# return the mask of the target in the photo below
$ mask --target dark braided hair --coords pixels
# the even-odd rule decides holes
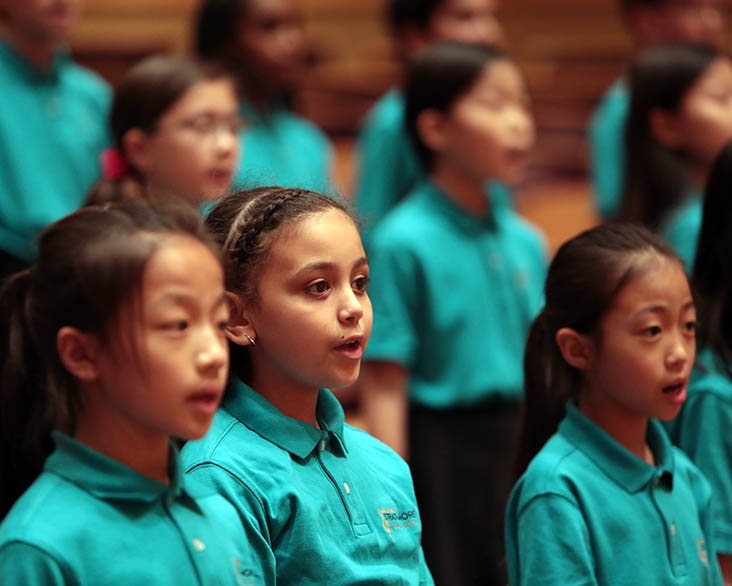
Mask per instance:
[[[268,186],[232,193],[222,198],[208,216],[206,223],[211,234],[222,247],[225,267],[226,289],[251,303],[258,303],[257,285],[259,271],[268,258],[273,244],[284,228],[292,225],[311,215],[334,209],[341,211],[353,219],[351,212],[344,202],[315,192],[301,189]],[[245,348],[235,344],[230,344],[232,368],[236,370],[242,380],[246,380],[249,372],[249,358]]]

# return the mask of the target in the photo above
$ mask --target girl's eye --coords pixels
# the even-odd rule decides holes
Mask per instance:
[[[643,333],[648,337],[653,337],[658,335],[662,332],[660,326],[655,325],[647,328],[643,330]]]
[[[369,282],[369,278],[365,276],[361,276],[354,280],[352,285],[353,289],[360,292],[364,292],[366,290],[368,282]]]
[[[222,320],[217,323],[218,330],[225,331],[229,324],[229,320],[227,318],[226,320]]]
[[[330,287],[327,281],[322,280],[312,283],[306,287],[306,291],[314,294],[321,295],[327,292],[330,288]]]
[[[697,328],[697,324],[696,321],[689,321],[685,323],[685,327],[686,331],[690,332],[695,333]]]
[[[170,331],[179,332],[186,330],[188,326],[188,322],[184,320],[178,320],[174,321],[168,322],[163,325],[163,329]]]

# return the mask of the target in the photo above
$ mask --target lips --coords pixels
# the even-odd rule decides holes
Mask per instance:
[[[686,395],[687,383],[686,379],[680,379],[675,381],[671,384],[664,387],[662,390],[664,394],[672,403],[679,404],[683,403],[686,399]]]
[[[206,390],[194,393],[188,396],[187,403],[193,407],[199,414],[206,416],[213,416],[217,409],[221,398],[221,392],[212,390],[211,391]]]
[[[351,337],[344,342],[338,345],[335,349],[347,357],[353,359],[360,359],[363,354],[362,339],[359,335],[358,337]]]

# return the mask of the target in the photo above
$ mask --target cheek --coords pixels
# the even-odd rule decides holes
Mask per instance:
[[[687,126],[689,140],[688,149],[693,157],[711,163],[718,152],[732,137],[732,110],[718,105],[702,107],[690,113]]]

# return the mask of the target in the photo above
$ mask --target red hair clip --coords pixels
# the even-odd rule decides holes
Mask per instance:
[[[101,153],[100,158],[102,166],[102,178],[113,181],[121,179],[127,175],[129,171],[129,167],[126,160],[121,152],[118,148],[107,148]]]

